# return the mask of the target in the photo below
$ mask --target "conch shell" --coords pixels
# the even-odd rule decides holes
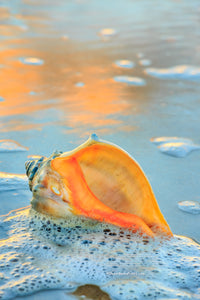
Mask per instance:
[[[31,160],[26,162],[26,169],[29,180],[29,186],[33,193],[33,197],[31,203],[33,208],[40,212],[61,218],[66,218],[73,215],[80,216],[108,223],[142,233],[148,236],[163,235],[172,236],[172,233],[160,210],[150,185],[140,166],[130,155],[120,148],[113,144],[100,140],[94,133],[87,141],[72,151],[63,153],[59,152],[55,152],[48,158],[42,157],[37,160]]]

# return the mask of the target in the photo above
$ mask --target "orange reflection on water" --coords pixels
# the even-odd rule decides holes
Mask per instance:
[[[28,114],[32,112],[43,108],[45,106],[36,102],[32,103],[30,100],[29,93],[32,87],[32,85],[38,81],[38,70],[34,69],[35,66],[30,66],[28,68],[22,64],[19,60],[20,55],[23,50],[21,49],[10,49],[1,52],[0,63],[4,66],[0,69],[1,79],[0,88],[1,96],[4,97],[5,101],[1,103],[0,116],[9,116],[21,114]]]
[[[69,108],[70,113],[68,115],[66,120],[68,124],[73,127],[76,127],[77,124],[88,125],[95,127],[98,127],[110,125],[120,124],[122,121],[118,119],[115,119],[115,115],[124,113],[128,107],[127,103],[119,101],[115,85],[110,79],[105,80],[101,80],[93,76],[97,72],[93,72],[93,68],[88,67],[87,72],[84,76],[85,87],[77,88],[72,87],[72,93],[70,96],[66,96],[66,102],[61,104],[65,107],[66,113]]]
[[[16,40],[12,42],[12,46],[7,42],[7,49],[1,52],[0,62],[3,66],[0,70],[2,80],[0,83],[1,96],[6,100],[1,103],[0,117],[11,116],[14,118],[8,125],[7,129],[16,130],[31,129],[34,125],[30,123],[31,118],[35,116],[36,113],[45,109],[52,108],[62,112],[57,121],[73,128],[85,126],[94,128],[117,125],[123,122],[115,116],[126,114],[130,106],[126,100],[120,100],[118,86],[112,79],[113,67],[109,57],[108,58],[102,50],[89,50],[65,41],[61,39],[55,41],[50,39],[44,42],[38,39],[33,41]],[[25,57],[36,57],[44,60],[44,65],[35,65],[23,64],[19,59]],[[28,125],[23,118],[23,116],[30,116]],[[76,86],[77,82],[83,82],[83,87]],[[30,95],[31,90],[37,93],[35,95]],[[35,49],[31,49],[30,45],[34,45]],[[54,98],[55,102],[48,102]],[[0,129],[5,131],[5,127]]]
[[[129,124],[124,124],[124,116],[137,112],[139,104],[132,100],[137,96],[137,87],[131,89],[114,82],[112,78],[116,75],[123,74],[123,70],[116,69],[113,63],[119,55],[111,51],[112,43],[106,47],[103,41],[99,37],[99,42],[91,39],[89,43],[83,42],[76,42],[70,39],[63,38],[64,34],[57,36],[55,26],[60,21],[47,10],[36,11],[35,1],[30,3],[25,1],[23,5],[17,11],[5,8],[0,8],[0,19],[5,21],[0,28],[1,35],[7,38],[3,39],[0,58],[0,96],[6,100],[0,103],[0,117],[4,117],[4,121],[0,126],[0,131],[39,129],[48,124],[61,124],[75,130],[80,128],[104,130],[119,127],[126,131],[134,128]],[[23,58],[33,58],[28,62],[35,63],[37,58],[44,60],[44,65],[35,65],[25,64],[20,60]],[[104,35],[111,35],[115,33],[114,29],[105,30]],[[76,86],[79,81],[84,86]]]

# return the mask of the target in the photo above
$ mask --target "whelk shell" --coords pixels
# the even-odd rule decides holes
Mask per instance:
[[[68,218],[74,216],[82,216],[102,222],[105,222],[125,228],[153,237],[156,235],[172,236],[172,233],[160,210],[148,180],[138,163],[127,153],[116,145],[100,140],[94,133],[88,140],[77,148],[69,152],[64,153],[60,152],[53,153],[49,158],[42,157],[38,160],[34,160],[26,162],[26,167],[30,188],[34,194],[31,203],[33,208],[40,212],[61,218]]]

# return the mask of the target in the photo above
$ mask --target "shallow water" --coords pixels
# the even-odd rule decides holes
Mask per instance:
[[[164,155],[150,141],[152,137],[169,137],[188,138],[199,146],[200,112],[200,81],[199,77],[200,47],[199,21],[200,5],[198,0],[189,1],[185,0],[179,1],[166,0],[162,2],[145,0],[131,1],[100,1],[78,0],[74,1],[16,0],[12,1],[0,0],[0,7],[0,122],[0,140],[11,140],[20,144],[26,151],[0,152],[0,170],[5,176],[0,178],[0,214],[5,214],[12,210],[29,204],[31,195],[22,177],[16,177],[16,174],[25,174],[24,163],[28,155],[43,155],[48,156],[56,149],[64,151],[70,150],[84,141],[90,133],[95,132],[102,138],[111,141],[125,149],[139,162],[150,181],[161,209],[173,232],[200,241],[199,214],[191,214],[179,209],[179,202],[184,201],[199,202],[200,197],[199,172],[200,166],[199,151],[193,151],[180,159],[176,156]],[[137,85],[124,82],[124,78],[144,79],[145,85]],[[121,61],[134,62],[134,68],[125,68],[115,64]],[[123,82],[113,80],[120,77]],[[179,147],[176,153],[182,151]]]

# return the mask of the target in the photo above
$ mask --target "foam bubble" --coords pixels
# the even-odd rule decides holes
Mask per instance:
[[[0,140],[0,152],[10,152],[27,151],[28,149],[28,148],[21,145],[15,141],[13,140],[3,139],[5,140]]]
[[[0,291],[1,299],[9,299],[34,293],[41,290],[56,289],[67,289],[69,293],[81,285],[90,284],[98,285],[101,289],[109,294],[112,299],[137,299],[170,298],[193,299],[198,296],[200,283],[200,246],[189,238],[175,236],[169,240],[153,239],[148,239],[111,225],[91,221],[90,225],[84,218],[75,218],[75,221],[66,219],[57,219],[43,215],[28,209],[22,209],[0,217],[0,227],[7,232],[7,238],[0,240],[0,268],[1,284]]]
[[[147,66],[151,65],[152,61],[151,63],[151,60],[147,59],[141,59],[139,62],[140,65],[143,66]]]
[[[152,142],[157,145],[158,148],[162,153],[167,154],[171,156],[178,157],[184,157],[190,153],[191,151],[198,150],[200,149],[200,146],[195,144],[194,144],[192,140],[186,138],[170,137],[158,137],[156,138],[151,138],[151,142]]]
[[[20,58],[20,61],[24,64],[39,66],[44,64],[44,60],[34,57],[24,57]]]
[[[78,82],[74,85],[77,87],[83,87],[85,84],[82,82]]]
[[[143,79],[138,77],[124,76],[115,76],[114,79],[116,82],[125,83],[129,85],[142,86],[146,85],[146,81]]]
[[[38,94],[34,91],[30,91],[29,94],[29,95],[34,96]]]
[[[102,29],[99,33],[101,37],[102,35],[102,37],[107,39],[108,38],[112,37],[113,36],[117,34],[115,33],[117,33],[115,29],[111,28],[106,28]]]
[[[171,142],[175,142],[173,143],[180,142],[180,140],[183,142],[189,143],[193,143],[190,139],[186,138],[170,137],[163,136],[161,137],[155,137],[151,138],[151,142],[159,146],[160,145],[164,143]]]
[[[200,202],[194,201],[190,201],[186,200],[188,201],[182,201],[178,202],[178,205],[179,209],[188,213],[195,214],[199,214],[200,212]]]
[[[162,79],[199,79],[200,77],[200,67],[191,66],[187,65],[181,65],[177,66],[168,68],[147,68],[145,71],[148,75]]]
[[[122,68],[128,68],[129,69],[134,67],[135,65],[132,61],[123,59],[124,60],[119,60],[115,61],[115,65]]]
[[[28,189],[28,182],[27,177],[24,173],[24,175],[18,174],[13,174],[2,172],[0,172],[0,191],[14,190],[19,189]]]

